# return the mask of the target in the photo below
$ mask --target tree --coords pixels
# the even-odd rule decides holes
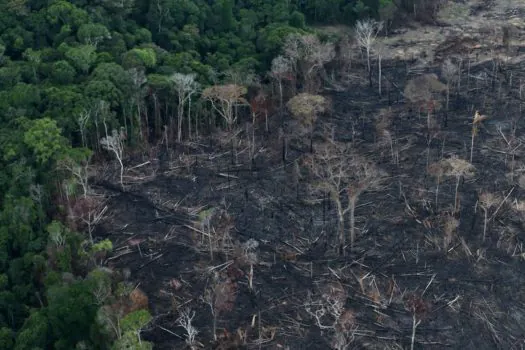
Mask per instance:
[[[177,139],[178,142],[181,142],[182,138],[182,124],[184,109],[186,102],[188,102],[188,113],[187,117],[188,125],[188,137],[192,138],[191,137],[191,96],[196,93],[200,85],[195,81],[196,75],[194,74],[188,74],[174,73],[170,78],[178,97],[178,103],[177,108],[178,116]]]
[[[371,77],[371,67],[370,58],[373,45],[377,36],[382,28],[383,24],[384,23],[369,19],[357,21],[355,28],[355,36],[358,43],[361,47],[365,49],[367,57],[367,71],[369,75],[369,82],[371,87],[372,82]]]
[[[471,141],[470,162],[471,164],[473,159],[474,144],[474,140],[478,133],[479,129],[479,127],[483,121],[487,119],[488,117],[479,113],[479,111],[476,111],[474,116],[472,120]]]
[[[218,85],[209,87],[204,90],[201,96],[212,104],[212,107],[225,121],[230,131],[237,120],[237,116],[234,112],[234,107],[240,105],[248,105],[248,103],[243,96],[248,92],[246,87],[234,84],[229,84],[225,85]]]
[[[485,241],[488,221],[488,213],[490,209],[502,201],[500,197],[492,193],[488,192],[482,192],[479,196],[479,204],[482,209],[484,213],[484,218],[483,233],[482,240]]]
[[[117,159],[120,165],[120,183],[123,189],[124,188],[123,179],[123,174],[124,170],[123,159],[124,143],[126,136],[123,130],[121,128],[120,132],[114,129],[113,128],[112,134],[108,135],[106,129],[106,137],[103,137],[100,141],[101,146],[105,149],[113,153]]]
[[[289,59],[281,55],[279,55],[272,60],[271,69],[271,76],[278,82],[279,92],[279,103],[280,113],[282,112],[283,102],[283,88],[282,86],[283,80],[290,77],[292,69],[292,64]]]
[[[409,99],[410,102],[416,105],[418,109],[418,114],[423,109],[427,109],[427,128],[431,130],[432,124],[431,117],[432,111],[438,108],[440,104],[436,97],[436,94],[441,93],[447,89],[446,85],[440,82],[436,74],[424,74],[408,81],[404,90],[404,96]]]
[[[446,81],[446,111],[450,110],[449,109],[449,105],[450,87],[451,84],[456,77],[456,75],[458,71],[458,67],[457,66],[453,64],[451,60],[447,58],[443,63],[441,68],[441,72]]]
[[[51,77],[55,83],[62,84],[67,85],[65,84],[70,84],[74,82],[76,74],[77,74],[75,68],[71,66],[68,62],[64,60],[60,60],[53,63],[51,71]]]
[[[328,193],[331,199],[336,205],[338,220],[339,241],[340,247],[343,252],[346,245],[346,235],[344,227],[345,216],[349,213],[351,247],[353,247],[355,240],[355,211],[358,199],[365,191],[378,188],[384,176],[383,172],[372,163],[365,158],[358,155],[345,144],[334,141],[329,141],[315,147],[315,152],[306,157],[304,164],[316,180],[312,187],[313,193],[324,194]]]
[[[89,70],[96,60],[96,50],[95,46],[91,45],[81,45],[77,47],[70,48],[65,52],[65,56],[74,66],[85,74],[89,73]]]
[[[316,35],[310,34],[306,35],[292,34],[286,38],[284,45],[285,56],[292,62],[295,69],[302,77],[305,87],[306,92],[315,92],[316,88],[314,78],[318,72],[322,71],[325,64],[331,61],[335,56],[335,46],[331,43],[322,43]]]
[[[306,93],[301,93],[288,101],[287,106],[291,113],[293,118],[297,119],[301,126],[305,127],[308,131],[307,131],[310,136],[310,148],[312,148],[312,143],[313,129],[318,116],[329,108],[329,102],[325,97],[318,95],[314,95]]]
[[[386,49],[386,47],[384,43],[380,42],[377,42],[374,49],[378,59],[378,91],[380,97],[382,94],[382,59],[385,53]]]
[[[460,182],[463,177],[473,177],[475,169],[473,165],[467,161],[454,156],[445,160],[445,170],[444,175],[451,176],[456,178],[455,194],[454,205],[454,212],[457,212],[459,205],[458,197],[459,189]]]
[[[88,170],[89,168],[89,164],[92,154],[91,150],[84,148],[75,148],[70,150],[69,150],[68,154],[62,159],[59,162],[59,167],[68,171],[75,181],[82,189],[83,198],[88,196],[89,190],[89,182],[88,184],[89,176]]]
[[[42,164],[54,159],[62,153],[65,149],[66,140],[61,134],[61,130],[57,125],[56,121],[49,118],[42,118],[34,121],[28,131],[25,132],[24,137],[24,141],[33,151],[36,156],[38,162],[42,163]]]
[[[80,26],[77,32],[77,37],[80,42],[87,45],[91,45],[96,48],[100,42],[106,39],[110,39],[111,37],[110,33],[104,25],[100,24],[91,23],[87,23]]]

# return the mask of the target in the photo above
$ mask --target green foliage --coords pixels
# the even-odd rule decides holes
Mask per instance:
[[[50,74],[51,79],[56,83],[65,85],[73,83],[76,75],[76,71],[74,67],[70,65],[67,61],[63,60],[52,63],[52,68]]]
[[[154,50],[150,48],[135,48],[125,53],[122,59],[122,63],[124,67],[128,69],[133,68],[142,67],[151,68],[155,66],[157,62],[157,58],[156,54]]]
[[[107,239],[105,239],[93,245],[91,249],[93,253],[104,252],[111,252],[113,249],[113,245],[111,241]]]
[[[21,330],[17,335],[14,350],[20,350],[33,349],[37,348],[43,349],[47,347],[49,343],[49,335],[50,331],[47,316],[46,318],[45,312],[35,311],[29,317],[24,324]]]
[[[2,327],[1,329],[0,327],[0,349],[12,349],[14,345],[14,332],[10,329],[6,327]]]
[[[56,121],[46,117],[46,118],[34,120],[29,130],[24,133],[24,142],[33,150],[38,162],[45,163],[53,159],[62,154],[65,150],[65,145],[66,141],[61,134],[61,130],[57,125]]]
[[[65,53],[66,58],[73,64],[73,66],[85,74],[87,74],[92,65],[95,63],[97,56],[95,47],[92,45],[81,45],[81,46],[69,48]]]
[[[87,281],[75,281],[69,284],[56,285],[49,288],[47,295],[48,303],[47,310],[48,320],[51,327],[53,337],[59,341],[55,342],[54,349],[73,349],[78,342],[89,339],[89,330],[94,322],[97,310],[96,301],[94,296]]]
[[[112,38],[109,31],[105,26],[101,24],[89,23],[85,23],[80,26],[77,32],[77,37],[80,42],[84,44],[89,45],[97,46],[101,42],[106,39]]]
[[[137,332],[151,321],[152,317],[147,310],[138,310],[133,312],[132,312],[127,315],[122,319],[120,323],[121,325],[121,329],[124,333],[129,332],[133,332],[133,333]]]
[[[121,338],[117,340],[111,348],[111,350],[152,350],[153,348],[152,344],[148,342],[139,340],[138,335],[130,332],[124,334]]]

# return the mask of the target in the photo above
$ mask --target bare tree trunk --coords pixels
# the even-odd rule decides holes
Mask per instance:
[[[437,179],[436,190],[435,199],[435,203],[436,213],[438,210],[438,199],[440,183],[440,176],[438,176]]]
[[[473,158],[474,144],[475,134],[473,130],[471,138],[471,142],[470,159],[470,163],[472,163]]]
[[[178,121],[177,128],[177,141],[180,142],[181,142],[182,138],[182,121],[184,108],[184,104],[181,98],[179,98],[178,109]]]
[[[355,210],[357,199],[358,198],[350,198],[350,204],[349,202],[350,210],[350,233],[351,243],[351,247],[353,250],[355,239]]]
[[[378,86],[379,96],[383,95],[382,94],[382,58],[380,54],[378,57],[379,73],[379,75],[378,80],[379,78]]]
[[[191,93],[188,97],[188,117],[187,115],[188,121],[188,139],[191,139],[191,134],[192,130],[191,125]]]
[[[484,219],[483,236],[483,242],[485,241],[486,235],[487,223],[488,217],[487,219],[488,213],[488,212],[486,208],[483,208],[484,212]]]
[[[454,208],[454,212],[457,212],[458,206],[458,191],[461,178],[461,176],[457,176],[457,179],[455,189],[455,199]]]
[[[448,80],[447,79],[446,96],[446,110],[448,113],[449,109],[449,105],[450,89],[450,84]]]

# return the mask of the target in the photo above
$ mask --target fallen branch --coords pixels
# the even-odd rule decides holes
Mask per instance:
[[[515,187],[513,187],[509,192],[505,198],[503,199],[498,207],[489,220],[490,221],[492,221],[502,206],[508,198],[513,191]]]

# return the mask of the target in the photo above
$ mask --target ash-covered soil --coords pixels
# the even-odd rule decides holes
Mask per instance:
[[[130,277],[148,295],[155,320],[141,334],[159,349],[185,349],[187,334],[179,322],[182,312],[189,312],[196,330],[195,347],[210,349],[344,349],[457,349],[522,349],[525,345],[525,269],[524,260],[525,178],[524,71],[520,60],[502,60],[505,48],[496,47],[495,60],[476,57],[476,53],[447,53],[447,57],[462,57],[460,72],[451,84],[448,111],[443,93],[430,113],[420,110],[403,95],[406,82],[423,73],[435,73],[445,82],[437,59],[422,66],[419,59],[383,61],[383,93],[379,97],[376,79],[370,88],[362,65],[354,65],[342,91],[325,90],[333,105],[331,112],[317,119],[312,144],[326,143],[326,136],[351,145],[357,153],[373,161],[386,174],[381,187],[360,196],[356,209],[357,238],[354,247],[346,246],[344,257],[338,252],[336,208],[328,195],[313,195],[309,188],[315,180],[304,170],[303,161],[310,151],[308,136],[299,137],[289,116],[271,115],[267,133],[262,119],[252,135],[251,124],[242,120],[237,131],[212,130],[198,141],[172,147],[158,146],[153,157],[128,159],[125,192],[108,184],[118,177],[97,182],[97,189],[109,196],[107,216],[97,230],[99,237],[111,238],[116,249],[106,262],[110,267],[130,269]],[[434,165],[455,157],[470,161],[472,144],[473,172],[460,177],[432,171]],[[478,110],[488,118],[478,125],[472,142],[474,111]]]

